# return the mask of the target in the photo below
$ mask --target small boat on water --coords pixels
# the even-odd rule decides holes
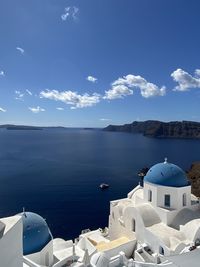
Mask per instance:
[[[103,183],[102,184],[101,183],[99,187],[102,189],[106,189],[109,188],[109,184]]]

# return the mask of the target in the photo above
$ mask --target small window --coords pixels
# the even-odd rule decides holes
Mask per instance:
[[[132,229],[134,233],[136,229],[136,222],[134,218],[132,221]]]
[[[152,202],[152,191],[150,190],[148,190],[148,201],[151,202]]]
[[[160,246],[159,249],[159,253],[162,255],[164,255],[164,250],[162,246]]]
[[[183,195],[183,206],[186,206],[187,203],[186,194],[185,192]]]
[[[165,195],[164,203],[165,207],[170,207],[170,195],[168,194]]]

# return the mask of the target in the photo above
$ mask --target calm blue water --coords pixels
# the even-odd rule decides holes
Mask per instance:
[[[148,138],[138,135],[88,130],[61,130],[25,131],[14,131],[0,130],[0,217],[12,215],[22,211],[22,207],[42,215],[47,221],[54,237],[72,238],[77,237],[82,229],[89,228],[94,229],[108,225],[109,201],[124,197],[139,181],[137,175],[138,170],[145,166],[150,166],[163,160],[166,155],[170,162],[177,164],[185,170],[189,168],[191,163],[200,159],[200,140],[163,140]],[[101,182],[106,182],[110,184],[110,188],[105,191],[98,190]]]

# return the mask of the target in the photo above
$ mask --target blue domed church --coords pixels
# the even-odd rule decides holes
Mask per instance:
[[[163,163],[158,163],[151,167],[144,178],[144,199],[150,203],[155,207],[162,208],[164,213],[168,214],[168,210],[179,210],[183,208],[191,205],[191,186],[184,171],[181,168],[174,164],[167,162],[167,158]],[[171,216],[165,215],[165,223],[170,224]]]
[[[114,201],[111,200],[109,222],[109,232],[111,240],[115,240],[126,236],[131,240],[135,240],[135,257],[140,262],[142,253],[148,256],[146,252],[150,251],[149,259],[154,260],[152,256],[153,254],[161,256],[169,256],[181,253],[186,247],[199,242],[200,238],[200,206],[198,198],[191,194],[191,185],[187,178],[186,174],[181,168],[174,164],[170,163],[165,158],[164,162],[158,163],[152,166],[148,171],[144,178],[143,185],[140,184],[129,193],[126,198]]]
[[[24,212],[20,214],[22,218],[23,230],[23,255],[27,256],[30,260],[32,260],[40,265],[49,266],[52,264],[53,260],[53,240],[52,235],[48,226],[45,220],[39,215],[35,213],[29,212],[24,211]]]

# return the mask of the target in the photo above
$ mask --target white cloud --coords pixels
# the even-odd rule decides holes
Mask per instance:
[[[45,98],[57,101],[65,102],[63,103],[67,104],[72,105],[71,109],[81,108],[94,106],[96,104],[100,101],[100,95],[96,93],[94,93],[91,95],[85,93],[82,95],[78,94],[77,92],[69,91],[62,91],[60,92],[56,90],[47,90],[45,91],[41,91],[40,94],[40,98]]]
[[[111,119],[105,118],[100,118],[100,121],[111,121]]]
[[[86,79],[91,82],[93,83],[97,82],[98,79],[92,76],[88,76]]]
[[[56,109],[60,111],[63,111],[65,109],[61,107],[57,107]]]
[[[194,77],[187,72],[179,68],[180,69],[175,70],[171,75],[171,76],[175,82],[179,83],[178,84],[174,89],[174,91],[187,91],[193,88],[200,88],[200,69],[196,69],[195,71],[195,75]]]
[[[105,99],[113,99],[122,98],[125,96],[134,94],[133,93],[133,89],[136,88],[140,89],[141,95],[146,98],[147,98],[155,96],[164,96],[166,92],[166,89],[164,85],[160,88],[156,85],[147,81],[142,77],[138,75],[139,76],[137,76],[130,74],[128,75],[118,79],[112,83],[112,88],[109,90],[105,92],[104,100]]]
[[[28,109],[32,112],[36,114],[37,113],[46,111],[45,110],[45,109],[38,106],[36,107],[29,107]]]
[[[111,86],[112,86],[110,90],[106,91],[104,96],[97,93],[90,94],[86,93],[82,94],[78,94],[76,91],[72,91],[68,90],[69,91],[48,90],[44,90],[39,93],[40,98],[44,98],[56,101],[60,101],[66,104],[71,105],[71,109],[84,108],[93,106],[98,103],[103,99],[114,100],[112,99],[122,98],[129,95],[133,94],[133,88],[139,88],[142,96],[146,98],[157,96],[161,96],[165,95],[166,88],[164,86],[160,88],[156,85],[152,83],[148,82],[140,76],[128,75],[114,81]],[[56,108],[59,110],[61,109]]]
[[[104,99],[108,99],[111,100],[119,98],[123,98],[124,96],[131,95],[133,94],[133,90],[128,88],[128,87],[122,84],[120,85],[112,85],[112,88],[107,91],[105,91],[105,94]]]
[[[65,9],[65,13],[61,15],[61,19],[64,21],[70,16],[69,9],[70,11],[70,7],[66,7]]]
[[[33,95],[31,91],[27,89],[26,90],[27,94],[31,96]]]
[[[1,106],[0,108],[0,112],[4,112],[5,114],[6,110],[7,109],[3,109]]]
[[[5,73],[2,69],[0,72],[0,76],[5,76]]]
[[[72,18],[74,20],[78,20],[79,8],[78,8],[75,6],[67,6],[69,7],[65,7],[64,12],[61,16],[61,18],[64,22],[65,21],[69,18]]]
[[[24,93],[23,93],[20,91],[16,90],[15,92],[16,96],[15,98],[16,100],[20,100],[23,101],[24,99]]]
[[[196,69],[195,72],[196,76],[200,76],[200,69]]]
[[[25,50],[24,49],[20,47],[16,47],[17,50],[22,54],[24,54]]]

